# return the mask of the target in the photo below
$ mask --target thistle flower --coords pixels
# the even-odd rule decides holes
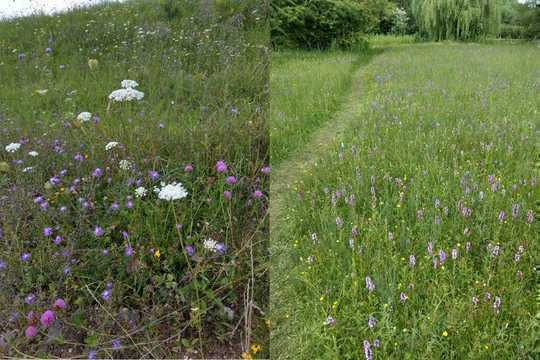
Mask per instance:
[[[237,181],[236,177],[232,176],[228,176],[225,181],[228,185],[233,185],[237,183]]]
[[[258,199],[262,197],[263,195],[262,191],[258,190],[255,190],[253,193],[253,197],[256,199]]]
[[[61,298],[57,298],[54,303],[54,307],[58,309],[64,309],[66,306],[65,300]]]
[[[220,160],[216,162],[215,168],[218,173],[222,173],[227,172],[228,168],[226,164],[223,160]]]
[[[25,337],[30,338],[31,338],[37,335],[38,331],[37,327],[31,325],[27,327],[25,331]]]

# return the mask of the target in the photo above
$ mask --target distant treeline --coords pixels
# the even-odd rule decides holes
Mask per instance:
[[[525,3],[520,3],[516,0],[272,0],[271,5],[271,31],[272,41],[275,46],[315,48],[341,47],[339,48],[365,47],[365,34],[392,34],[396,35],[413,34],[420,40],[458,40],[473,41],[490,37],[535,39],[540,37],[540,0],[529,0]]]

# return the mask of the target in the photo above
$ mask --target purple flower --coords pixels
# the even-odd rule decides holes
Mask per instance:
[[[121,343],[119,339],[116,339],[112,341],[112,346],[114,350],[119,350],[121,347]]]
[[[220,160],[216,162],[215,168],[218,173],[222,173],[227,172],[228,168],[226,164],[223,160]]]
[[[380,346],[380,341],[379,339],[375,339],[373,342],[373,346],[377,348],[381,347]]]
[[[78,153],[74,156],[74,160],[78,162],[82,162],[84,159],[84,157],[79,153]]]
[[[441,264],[445,262],[446,258],[446,254],[442,248],[439,252],[439,259]]]
[[[336,217],[335,223],[336,223],[337,228],[341,228],[341,227],[343,224],[343,222],[341,218],[340,217]]]
[[[104,231],[101,227],[100,228],[97,224],[94,229],[94,234],[96,237],[100,237],[104,235]]]
[[[88,354],[88,360],[95,360],[97,357],[97,351],[95,350],[91,350]]]
[[[113,202],[110,207],[111,211],[114,211],[115,212],[119,210],[120,208],[119,204],[117,202]]]
[[[255,190],[253,193],[253,197],[256,199],[258,199],[262,197],[263,195],[262,191],[258,190]]]
[[[372,360],[372,353],[371,346],[369,342],[370,341],[364,340],[363,342],[364,352],[366,360]]]
[[[235,176],[228,176],[225,181],[229,185],[233,185],[237,183],[237,180]]]
[[[101,294],[101,298],[105,301],[109,301],[111,297],[112,293],[112,290],[110,289],[105,289]]]
[[[35,302],[36,298],[35,294],[32,293],[28,294],[25,298],[25,302],[26,304],[31,305]]]
[[[368,326],[371,330],[372,329],[376,326],[377,322],[375,318],[373,316],[369,316],[368,321]]]
[[[228,190],[225,190],[223,194],[224,198],[228,200],[232,198],[232,192]]]
[[[225,244],[221,243],[217,243],[219,244],[216,244],[215,249],[219,254],[223,254],[225,253],[227,248]]]
[[[38,331],[37,327],[30,325],[32,326],[28,326],[25,331],[25,335],[27,338],[31,338],[37,335]]]
[[[58,309],[64,309],[66,306],[65,300],[61,298],[57,298],[54,303],[54,307]]]
[[[268,165],[267,167],[263,167],[261,170],[262,173],[266,175],[270,174],[271,170],[271,169]]]
[[[375,286],[370,277],[368,276],[366,276],[365,278],[366,290],[367,288],[368,292],[372,292],[375,288]]]
[[[47,310],[41,315],[40,320],[41,324],[45,327],[47,327],[51,325],[55,320],[55,315],[53,311],[51,310]]]
[[[31,254],[29,253],[22,253],[20,257],[21,261],[26,262],[30,260],[31,256]]]
[[[53,243],[56,245],[59,245],[63,240],[63,238],[59,235],[57,236],[56,236],[54,240],[53,239]]]
[[[498,314],[500,310],[501,300],[499,296],[496,296],[495,299],[493,306],[495,313],[497,313]]]
[[[528,224],[532,224],[532,223],[534,219],[534,215],[533,210],[528,210],[527,213],[527,222]]]
[[[52,52],[52,48],[48,47],[45,49],[45,53],[47,54],[51,54]]]
[[[520,206],[520,204],[516,204],[518,203],[512,205],[512,216],[515,220],[517,217],[519,212]]]
[[[405,303],[405,302],[408,298],[406,294],[403,292],[401,292],[400,295],[400,301],[401,303]]]
[[[499,212],[498,219],[501,224],[505,219],[506,217],[506,214],[504,210],[502,210]]]
[[[125,256],[127,257],[131,257],[133,254],[133,249],[130,245],[126,245],[124,251]]]
[[[155,181],[156,181],[160,179],[160,176],[158,172],[153,170],[149,170],[151,171],[148,171],[148,176],[150,180]]]
[[[53,233],[53,229],[51,227],[47,227],[43,229],[43,235],[46,237],[50,237]]]
[[[192,257],[195,253],[195,251],[193,247],[194,246],[188,245],[185,248],[185,250],[188,256]]]
[[[455,259],[453,260],[457,259],[458,255],[458,250],[454,248],[455,249],[452,249],[451,253],[452,259]]]
[[[49,179],[49,183],[54,186],[56,186],[60,184],[61,183],[61,179],[59,177],[55,176]]]
[[[477,297],[475,296],[473,296],[472,299],[472,303],[475,307],[477,305],[479,301]]]
[[[184,168],[184,172],[191,173],[193,170],[193,166],[190,164],[186,164]]]
[[[97,168],[92,172],[92,176],[95,178],[98,178],[102,176],[103,174],[103,170],[99,169],[101,168]]]

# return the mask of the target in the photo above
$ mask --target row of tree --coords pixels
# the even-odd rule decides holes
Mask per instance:
[[[540,38],[540,0],[527,0],[520,2],[516,0],[271,0],[271,32],[274,45],[315,48],[324,48],[335,45],[342,47],[351,47],[364,42],[363,34],[372,33],[415,34],[418,38],[434,40],[463,40],[472,41],[487,37]]]

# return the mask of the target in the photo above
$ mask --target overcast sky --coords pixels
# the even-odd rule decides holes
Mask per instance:
[[[88,5],[97,4],[106,0],[104,0],[0,0],[0,18],[12,17],[28,15],[36,11],[42,11],[49,14],[54,12],[65,11],[75,6]],[[107,0],[108,1],[126,1],[124,0]]]

